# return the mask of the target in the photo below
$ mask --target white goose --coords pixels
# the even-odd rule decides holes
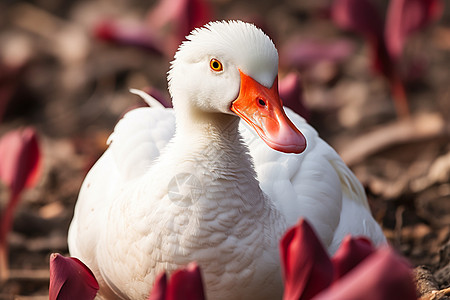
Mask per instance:
[[[156,275],[164,269],[171,271],[195,260],[201,265],[208,299],[281,299],[282,287],[278,242],[284,231],[302,216],[309,220],[330,252],[334,252],[345,235],[367,235],[375,244],[386,243],[382,231],[371,215],[362,186],[332,148],[317,136],[317,132],[298,115],[283,107],[277,91],[278,53],[270,38],[253,25],[237,21],[211,23],[192,32],[176,53],[168,77],[174,110],[159,107],[134,109],[119,122],[110,138],[111,145],[88,174],[81,188],[68,238],[71,255],[78,257],[92,269],[100,285],[100,295],[107,299],[146,299]]]

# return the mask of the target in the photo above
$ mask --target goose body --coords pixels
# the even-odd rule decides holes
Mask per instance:
[[[252,25],[238,21],[211,23],[193,32],[178,50],[169,73],[169,87],[175,109],[153,107],[136,109],[128,113],[117,124],[109,141],[111,145],[90,171],[82,185],[69,232],[68,242],[71,255],[79,258],[91,268],[100,284],[100,296],[106,299],[146,299],[157,275],[163,270],[172,271],[195,260],[201,267],[208,299],[280,299],[283,293],[278,245],[283,232],[304,216],[313,226],[330,253],[334,252],[346,234],[365,235],[376,244],[386,243],[382,231],[371,215],[362,186],[333,149],[318,137],[317,132],[295,113],[283,107],[278,99],[277,82],[278,56],[273,43],[263,32]]]

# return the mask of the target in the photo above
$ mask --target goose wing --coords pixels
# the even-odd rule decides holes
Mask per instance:
[[[346,234],[359,235],[366,235],[376,243],[385,239],[380,228],[372,217],[363,187],[332,147],[320,138],[315,130],[301,117],[289,109],[285,108],[286,114],[307,139],[307,148],[302,154],[288,154],[275,151],[267,146],[245,122],[241,122],[240,129],[246,142],[248,143],[262,189],[272,200],[285,216],[289,226],[294,225],[300,217],[304,217],[311,223],[326,246],[332,253]]]

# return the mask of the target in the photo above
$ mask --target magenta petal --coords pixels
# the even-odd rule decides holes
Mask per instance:
[[[202,26],[211,20],[212,11],[208,1],[204,0],[160,0],[153,10],[149,12],[148,18],[150,27],[154,30],[158,31],[160,35],[166,41],[166,55],[171,57],[181,42],[194,28]]]
[[[157,277],[151,292],[147,300],[164,300],[166,299],[167,281],[167,276],[165,272],[163,270]]]
[[[1,160],[0,167],[0,179],[10,188],[13,195],[17,195],[26,187],[31,187],[36,184],[40,173],[40,162],[41,156],[37,136],[35,130],[29,127],[22,130],[16,130],[8,133],[0,139],[0,156]]]
[[[164,47],[161,43],[155,36],[150,29],[143,24],[124,24],[111,20],[104,20],[97,24],[94,29],[94,34],[98,39],[126,46],[132,46],[141,48],[157,54],[162,54]]]
[[[440,16],[443,10],[443,3],[439,0],[391,0],[387,14],[385,30],[385,38],[388,51],[393,59],[398,59],[402,53],[405,41],[410,34],[422,28]]]
[[[375,251],[375,249],[369,240],[363,237],[353,238],[350,236],[346,236],[343,241],[341,245],[335,254],[332,258],[332,262],[334,267],[334,281],[335,281],[347,273],[360,263]]]
[[[188,25],[189,29],[189,31],[193,30],[193,29],[204,25],[211,20],[212,16],[212,10],[210,6],[208,1],[204,0],[189,0],[188,3],[187,8],[189,13],[190,13]]]
[[[167,300],[204,300],[205,298],[201,273],[200,269],[196,263],[192,261],[186,268],[177,270],[171,275],[167,289]]]
[[[297,73],[294,72],[290,73],[279,82],[279,95],[283,102],[283,105],[288,107],[301,116],[307,120],[311,119],[310,118],[310,113],[308,109],[304,106],[303,99],[303,90],[300,79]]]
[[[7,276],[8,262],[7,236],[11,228],[15,209],[20,198],[20,194],[24,188],[34,186],[39,178],[41,157],[38,141],[35,130],[29,127],[22,130],[17,130],[9,132],[0,139],[0,179],[10,190],[10,198],[5,208],[0,213],[0,276],[2,280]]]
[[[50,259],[50,275],[49,300],[80,299],[88,300],[90,299],[94,299],[99,288],[98,283],[90,269],[78,259],[71,257],[65,257],[56,253],[52,253]]]
[[[349,57],[354,52],[354,45],[349,41],[345,39],[341,39],[332,41],[322,41],[298,38],[293,38],[285,44],[281,50],[282,54],[280,56],[282,59],[281,63],[287,66],[294,66],[298,68],[303,68],[315,65],[316,64],[325,61],[338,63]]]
[[[333,277],[333,266],[325,250],[310,225],[302,218],[296,225],[288,230],[283,237],[280,244],[281,256],[285,285],[285,289],[283,299],[288,300],[310,299],[315,295],[330,285]]]
[[[377,251],[371,255],[340,280],[334,283],[332,286],[316,296],[314,300],[344,299],[349,300],[416,300],[416,292],[411,270],[406,260],[399,256],[391,249],[387,247]]]
[[[344,29],[360,33],[366,38],[372,53],[372,69],[375,71],[380,73],[387,78],[391,78],[394,71],[393,62],[387,50],[384,38],[384,23],[377,9],[370,0],[335,0],[332,9],[332,18],[336,25]]]
[[[331,13],[333,21],[340,27],[344,29],[360,33],[368,37],[382,39],[384,25],[381,17],[377,9],[370,0],[335,0],[333,4]]]

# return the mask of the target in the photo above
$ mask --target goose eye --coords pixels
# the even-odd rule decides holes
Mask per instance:
[[[211,59],[210,64],[210,68],[214,71],[218,72],[223,70],[223,66],[221,62],[216,59],[212,58],[214,59]]]

